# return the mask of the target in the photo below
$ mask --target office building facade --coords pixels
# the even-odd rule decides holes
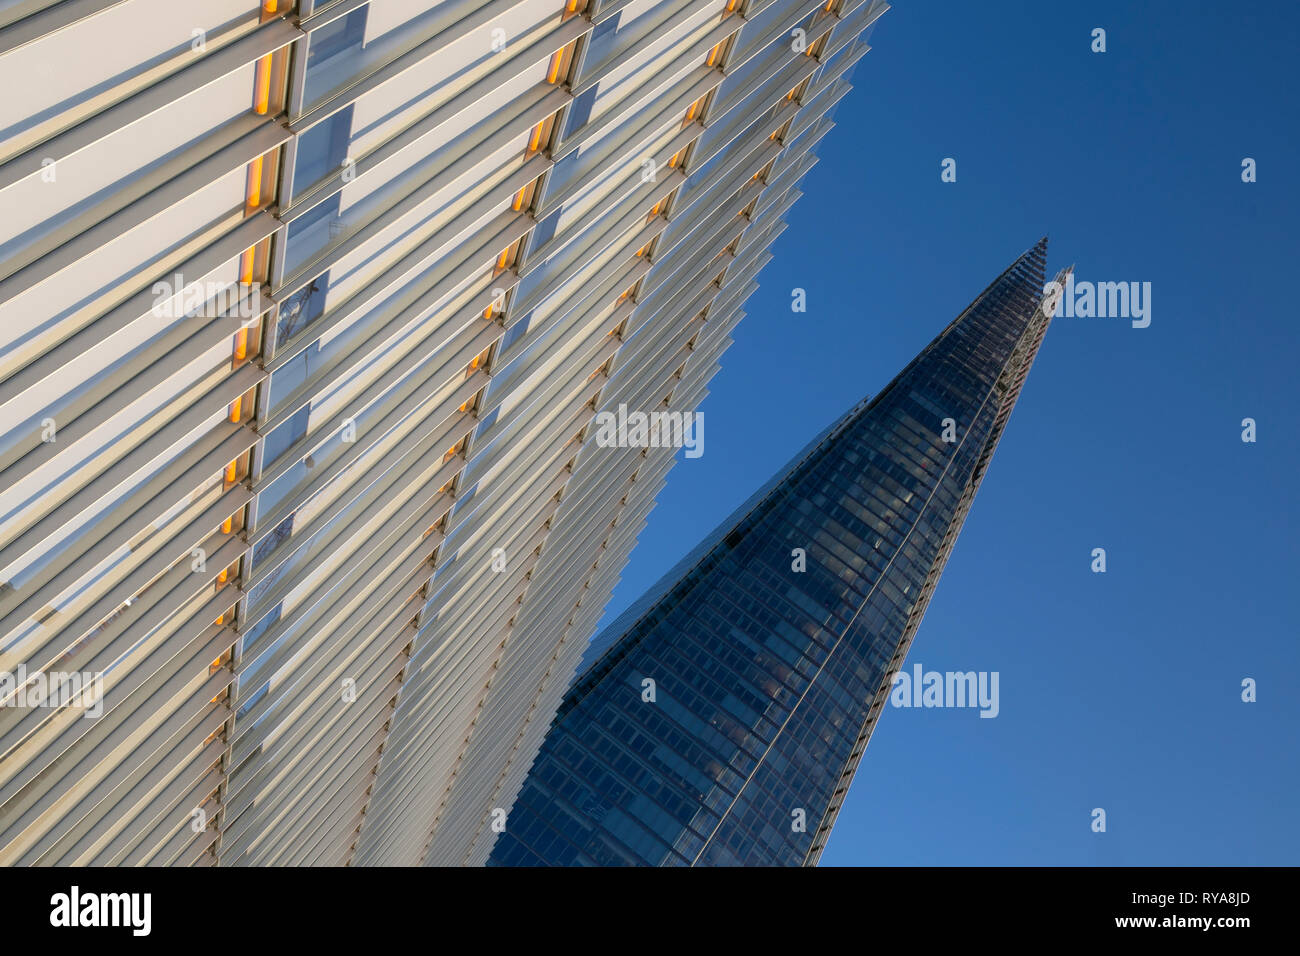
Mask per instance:
[[[820,857],[847,791],[1048,326],[1056,302],[1044,299],[1045,238],[1002,274],[880,393],[852,408],[709,536],[597,640],[598,655],[568,692],[504,826],[482,830],[494,865],[814,865]]]
[[[11,91],[0,112],[0,864],[343,865],[473,862],[483,802],[509,805],[673,460],[672,448],[594,450],[591,418],[605,408],[695,410],[763,265],[884,4],[878,0],[77,0],[0,2],[0,76]],[[93,698],[43,693],[67,676],[95,688]]]

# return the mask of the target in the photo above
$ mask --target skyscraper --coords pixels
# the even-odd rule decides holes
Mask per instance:
[[[597,449],[590,422],[603,409],[696,409],[842,97],[884,0],[17,0],[0,4],[0,80],[11,94],[0,101],[0,864],[412,864],[462,861],[477,831],[482,800],[509,805],[673,461],[673,449]],[[94,696],[43,693],[67,676]]]
[[[1015,261],[880,393],[854,407],[755,494],[602,634],[599,655],[567,694],[491,854],[492,864],[815,865],[967,513],[1055,309],[1054,296],[1043,297],[1046,238]],[[478,846],[487,848],[496,834],[486,809]]]

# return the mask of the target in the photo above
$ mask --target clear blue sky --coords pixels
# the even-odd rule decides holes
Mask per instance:
[[[1050,271],[1075,262],[1079,279],[1152,282],[1152,325],[1138,330],[1122,319],[1055,320],[907,661],[931,669],[1000,672],[1001,715],[991,721],[970,710],[887,710],[863,760],[822,865],[993,864],[1242,865],[1300,863],[1300,630],[1297,612],[1298,316],[1295,305],[1300,121],[1296,101],[1300,14],[1291,3],[899,3],[882,18],[781,239],[705,403],[705,455],[676,465],[608,610],[622,610],[832,418],[884,384],[1020,252],[1048,233]],[[790,312],[792,288],[807,289],[808,313]],[[1108,573],[1090,572],[1092,548],[1107,549]],[[1258,703],[1240,702],[1242,678],[1258,681]],[[1258,420],[1258,443],[1241,442],[1242,418]],[[1107,29],[1107,53],[1090,52],[1092,28]],[[957,183],[939,181],[943,158],[957,159]],[[1090,832],[1092,808],[1107,810],[1107,833]],[[1257,160],[1258,182],[1241,183],[1242,158]]]

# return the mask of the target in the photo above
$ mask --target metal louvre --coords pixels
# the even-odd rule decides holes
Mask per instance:
[[[818,77],[821,60],[772,45],[811,16],[809,39],[839,53],[886,7],[855,3],[842,18],[804,1],[756,22],[759,3],[523,0],[463,0],[440,11],[413,0],[392,0],[379,17],[368,0],[346,0],[300,18],[286,2],[249,2],[246,15],[192,49],[129,72],[101,96],[80,94],[0,147],[0,198],[70,157],[126,156],[114,143],[183,108],[197,133],[163,155],[134,147],[137,167],[2,249],[0,309],[40,309],[42,290],[69,284],[58,303],[0,338],[0,487],[0,625],[0,669],[103,674],[102,715],[88,720],[76,704],[0,709],[0,863],[67,865],[292,865],[481,863],[491,849],[490,810],[509,807],[676,456],[671,448],[599,448],[593,416],[618,405],[695,411],[790,204],[863,43]],[[70,50],[103,12],[130,18],[135,0],[76,0],[55,6],[22,3],[0,20],[0,63],[26,49]],[[241,290],[216,310],[159,321],[157,286],[182,275],[183,293],[216,281]],[[476,55],[490,25],[530,24],[491,59]],[[193,0],[196,21],[218,18],[231,0]],[[581,174],[551,189],[558,162],[578,163]],[[233,119],[225,114],[240,83],[251,105]],[[540,225],[567,208],[571,222],[543,237]],[[375,42],[382,58],[362,60],[349,45]],[[741,89],[726,79],[760,54]],[[607,51],[586,68],[595,29]],[[658,175],[641,176],[647,149]]]

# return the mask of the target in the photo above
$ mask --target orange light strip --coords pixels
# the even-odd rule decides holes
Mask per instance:
[[[699,104],[698,100],[691,104],[686,116],[687,122],[693,121]]]
[[[706,61],[706,66],[713,66],[720,52],[722,44],[720,43],[711,49]]]
[[[263,156],[259,155],[250,162],[249,169],[247,204],[248,211],[255,211],[261,204],[261,195],[263,172]]]
[[[496,269],[505,269],[509,256],[509,248],[505,249],[497,260]]]
[[[239,423],[242,416],[242,396],[239,396],[231,403],[229,413],[229,421],[232,423]]]
[[[233,460],[227,465],[225,470],[224,479],[227,484],[234,484],[237,480],[237,460]]]
[[[269,108],[271,80],[272,54],[267,54],[257,61],[255,78],[254,101],[254,110],[259,115],[267,115]]]
[[[515,195],[512,206],[515,211],[521,211],[527,187],[524,187]]]
[[[229,534],[232,532],[233,522],[233,515],[225,519],[221,527],[222,534]]]
[[[529,151],[539,151],[542,134],[545,121],[541,121],[533,130],[530,138]]]
[[[569,0],[568,5],[567,3],[566,11],[571,13],[576,12],[578,5],[578,0]]]
[[[557,82],[563,53],[563,48],[554,54],[551,60],[548,70],[547,82],[553,84]]]
[[[234,361],[242,361],[247,357],[248,349],[248,327],[243,327],[235,333],[234,352]]]

